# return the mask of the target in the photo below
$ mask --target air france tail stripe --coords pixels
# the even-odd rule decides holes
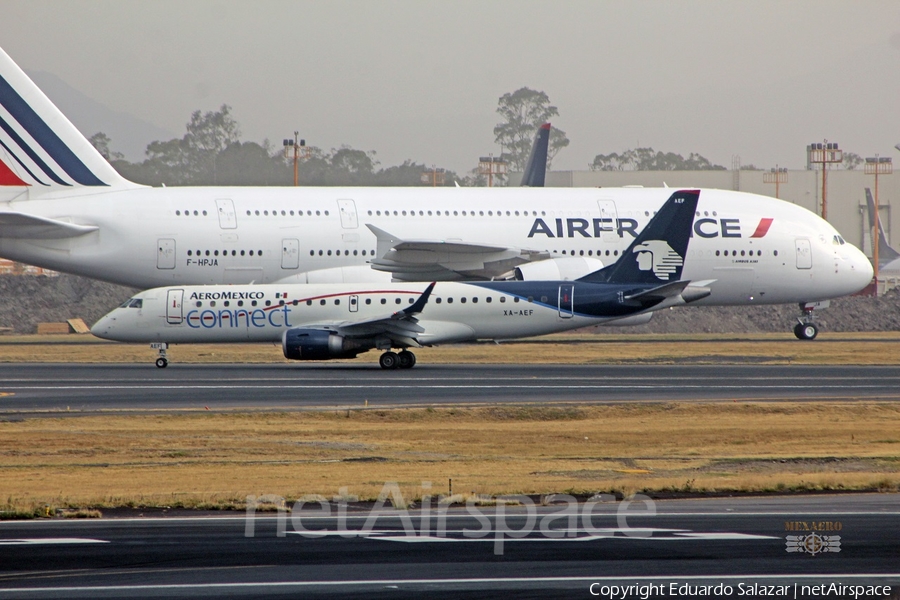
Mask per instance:
[[[49,186],[49,184],[45,183],[35,176],[32,172],[15,154],[3,141],[4,140],[0,139],[0,145],[5,149],[7,154],[15,159],[19,164],[31,177],[35,181],[40,184],[45,186]],[[28,185],[23,182],[22,185]]]
[[[3,160],[0,160],[0,186],[25,186],[29,185],[15,174],[7,165]],[[6,147],[0,139],[0,143],[6,150]],[[7,155],[11,155],[7,148]]]
[[[0,101],[13,117],[52,158],[61,168],[79,184],[89,186],[103,186],[108,185],[97,178],[78,158],[3,77],[0,77]],[[34,152],[26,146],[22,146],[23,150],[38,164],[51,179],[63,185],[67,185],[47,169],[45,164],[34,156]],[[4,129],[13,137],[18,138],[8,125],[4,123]],[[17,143],[21,144],[20,140],[16,139]]]
[[[70,185],[59,178],[52,170],[16,132],[12,128],[1,116],[0,119],[0,126],[9,136],[28,156],[41,170],[55,182],[61,185]],[[17,161],[21,164],[23,162],[16,157]],[[0,89],[1,94],[3,89]]]

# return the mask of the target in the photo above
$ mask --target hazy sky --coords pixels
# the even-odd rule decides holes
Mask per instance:
[[[524,86],[545,91],[561,113],[554,122],[572,142],[555,160],[554,169],[585,169],[595,155],[641,146],[686,154],[695,151],[727,167],[736,153],[746,165],[804,167],[806,143],[827,138],[860,155],[897,155],[892,146],[900,141],[900,2],[893,0],[602,1],[598,0],[353,1],[77,0],[0,0],[0,44],[25,70],[53,72],[75,88],[115,110],[129,113],[181,136],[191,111],[230,104],[247,140],[271,139],[277,146],[297,128],[310,144],[327,149],[345,144],[376,152],[383,167],[398,164],[407,158],[464,172],[477,165],[477,156],[500,152],[493,139],[498,97]]]

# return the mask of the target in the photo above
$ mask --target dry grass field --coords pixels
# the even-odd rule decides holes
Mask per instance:
[[[798,341],[792,333],[730,334],[597,334],[576,332],[512,342],[451,345],[415,350],[421,363],[492,363],[496,364],[549,363],[572,364],[671,363],[688,360],[693,364],[752,362],[758,364],[848,364],[900,365],[900,332],[846,333],[824,333],[814,342]],[[81,362],[90,363],[153,362],[156,353],[147,345],[106,342],[89,335],[27,336],[0,336],[0,362]],[[174,345],[169,350],[170,361],[185,363],[272,363],[285,362],[278,344]],[[357,361],[376,362],[378,357],[376,351],[360,355]]]
[[[433,482],[431,493],[446,494],[450,477],[456,492],[496,495],[511,493],[535,494],[658,491],[731,491],[746,492],[860,489],[897,490],[900,483],[900,407],[890,404],[672,404],[653,405],[380,409],[269,414],[222,414],[48,418],[0,423],[0,503],[7,509],[30,511],[45,504],[61,508],[131,506],[240,507],[246,495],[273,494],[291,499],[309,494],[336,495],[341,487],[363,499],[375,498],[385,482],[396,481],[407,500],[421,496],[423,481]]]
[[[0,511],[29,513],[46,505],[57,508],[132,506],[241,507],[247,495],[273,494],[291,499],[308,494],[337,495],[341,487],[363,499],[375,498],[385,482],[396,481],[407,500],[422,496],[422,482],[432,482],[431,493],[446,494],[450,477],[455,492],[495,495],[512,493],[681,492],[763,492],[858,489],[893,491],[900,489],[900,406],[884,403],[748,403],[688,404],[672,403],[608,406],[516,406],[376,409],[260,414],[120,415],[0,421]],[[579,333],[516,343],[449,346],[417,351],[420,362],[446,362],[616,364],[638,362],[852,364],[898,365],[900,334],[828,334],[813,343],[796,341],[790,334],[723,335],[595,335]],[[147,346],[106,343],[87,336],[0,337],[0,362],[151,362],[155,355]],[[175,346],[169,356],[175,362],[282,362],[280,348],[269,345]],[[360,359],[373,362],[378,356],[371,352]]]

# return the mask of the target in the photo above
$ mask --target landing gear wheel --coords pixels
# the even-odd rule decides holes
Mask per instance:
[[[818,327],[813,323],[798,323],[794,328],[794,333],[797,338],[803,340],[811,340],[815,339],[818,333]]]
[[[398,355],[391,351],[387,351],[382,354],[379,358],[379,363],[382,369],[390,370],[397,368],[399,363],[399,359]]]
[[[165,358],[158,358],[155,362],[156,366],[159,368],[163,368],[167,367],[168,363],[167,359]]]
[[[416,363],[416,358],[413,352],[406,350],[404,350],[399,353],[398,358],[398,367],[402,369],[408,369],[413,367]]]

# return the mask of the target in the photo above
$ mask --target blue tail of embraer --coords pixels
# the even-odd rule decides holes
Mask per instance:
[[[549,140],[551,129],[551,123],[546,123],[540,126],[536,134],[532,149],[526,164],[520,186],[529,187],[544,187],[547,164]]]
[[[879,264],[879,269],[900,257],[900,253],[888,244],[882,222],[879,218],[878,225],[878,229],[875,233],[878,239],[872,241],[878,244]],[[865,188],[867,200],[869,228],[875,227],[875,203],[870,188]]]
[[[699,190],[681,190],[674,193],[651,219],[617,262],[577,280],[592,283],[663,284],[680,280],[700,192]]]

